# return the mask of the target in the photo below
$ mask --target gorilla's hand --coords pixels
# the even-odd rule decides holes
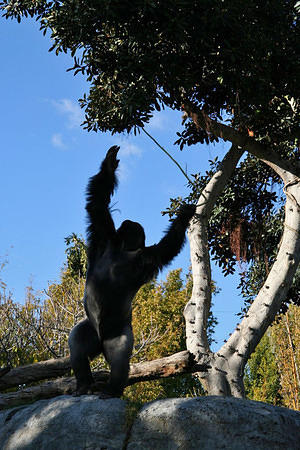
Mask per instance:
[[[108,151],[104,160],[102,164],[102,168],[104,165],[110,172],[114,172],[117,168],[119,163],[119,161],[117,158],[117,154],[120,148],[121,147],[114,145],[116,146],[112,146]]]

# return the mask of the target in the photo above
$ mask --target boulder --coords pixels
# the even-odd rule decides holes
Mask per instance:
[[[182,449],[187,450],[193,449],[210,450],[220,449],[241,450],[249,449],[254,450],[272,450],[276,449],[293,450],[300,449],[300,413],[289,409],[276,407],[260,402],[231,398],[209,396],[205,397],[178,399],[169,399],[156,401],[144,406],[140,412],[132,428],[130,438],[127,449],[160,450]]]
[[[87,449],[91,450],[102,449],[122,449],[126,436],[126,403],[119,399],[100,400],[97,396],[89,395],[79,397],[63,396],[48,400],[41,400],[29,406],[10,409],[0,413],[0,450],[38,450],[42,449],[49,450],[74,450]]]
[[[300,450],[300,413],[292,410],[272,406],[264,403],[233,398],[215,397],[206,397],[158,400],[145,405],[140,411],[130,429],[127,420],[126,402],[119,399],[100,400],[97,396],[89,395],[79,397],[63,396],[48,400],[42,400],[28,406],[17,407],[0,412],[0,450],[7,450],[108,450],[112,449],[149,450],[197,449],[264,450],[275,449]]]

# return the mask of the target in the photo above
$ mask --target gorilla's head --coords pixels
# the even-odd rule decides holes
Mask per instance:
[[[139,223],[128,220],[125,220],[121,225],[117,231],[119,237],[123,248],[127,251],[133,251],[145,247],[145,233],[143,227]]]

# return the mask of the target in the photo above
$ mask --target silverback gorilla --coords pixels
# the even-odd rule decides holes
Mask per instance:
[[[75,326],[70,333],[69,342],[71,362],[77,381],[76,395],[87,393],[92,389],[93,380],[89,360],[103,353],[111,368],[109,383],[103,388],[100,398],[121,396],[126,385],[129,371],[129,363],[133,347],[133,336],[131,324],[131,301],[141,286],[150,280],[180,252],[185,240],[185,232],[189,222],[195,211],[195,206],[187,205],[181,208],[177,217],[170,226],[166,234],[157,245],[145,247],[145,235],[143,227],[138,223],[126,219],[116,231],[109,209],[110,198],[117,184],[116,171],[119,161],[117,157],[119,146],[114,146],[109,149],[98,174],[90,178],[87,189],[88,235],[88,266],[84,298],[84,304],[87,317]]]

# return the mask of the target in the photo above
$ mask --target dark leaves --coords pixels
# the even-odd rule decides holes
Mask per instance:
[[[83,51],[85,55],[71,70],[85,75],[91,86],[86,107],[87,129],[116,132],[134,129],[147,123],[153,110],[159,110],[164,105],[179,110],[184,101],[188,100],[211,116],[231,120],[233,127],[251,130],[257,139],[280,143],[290,135],[299,132],[299,111],[292,111],[286,100],[292,98],[297,102],[300,96],[300,59],[299,18],[294,14],[298,6],[282,0],[272,0],[257,7],[257,2],[253,0],[244,3],[215,0],[196,2],[191,0],[133,1],[104,0],[84,2],[80,0],[56,1],[34,0],[4,0],[0,4],[5,17],[15,18],[19,21],[28,15],[38,17],[43,34],[48,29],[52,31],[53,47],[57,54],[70,50],[74,57]],[[186,145],[215,141],[214,137],[186,125],[177,142],[181,149]]]

